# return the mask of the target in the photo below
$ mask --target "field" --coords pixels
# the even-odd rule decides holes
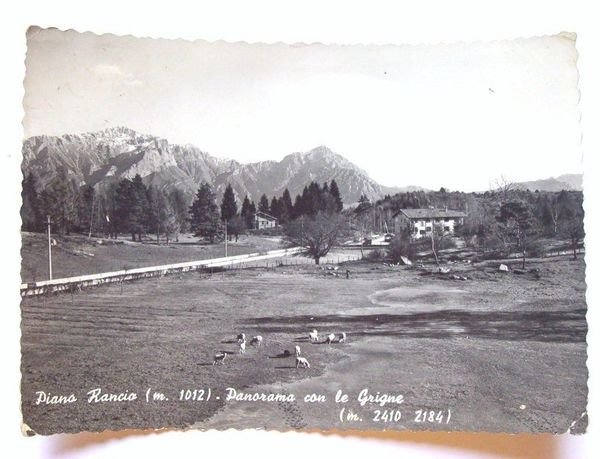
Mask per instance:
[[[22,385],[24,421],[37,433],[169,426],[207,428],[319,428],[561,432],[585,430],[587,389],[584,261],[559,257],[529,262],[537,271],[536,275],[507,273],[470,265],[457,267],[469,280],[450,280],[403,267],[392,267],[373,262],[348,263],[339,269],[350,269],[350,278],[329,276],[315,265],[241,270],[211,275],[192,273],[95,288],[78,293],[26,299],[22,302]],[[168,400],[87,404],[86,392],[96,387],[108,392],[136,392],[142,399],[147,388],[163,393]],[[298,402],[223,402],[227,386],[246,392],[297,394]],[[374,393],[404,394],[404,404],[381,406],[356,403],[356,395],[365,388]],[[83,402],[61,405],[35,405],[35,391],[75,395]],[[314,327],[322,334],[347,332],[347,344],[309,344],[306,333]],[[261,348],[249,347],[244,355],[237,354],[236,334],[262,335],[266,341]],[[340,421],[340,406],[332,397],[341,389],[352,399],[347,405],[362,421]],[[212,388],[210,401],[178,401],[180,391]],[[284,356],[297,344],[311,364],[311,369],[295,369],[294,358]],[[420,419],[417,410],[443,412],[443,422]],[[313,392],[327,395],[324,403],[304,403],[301,398]],[[232,351],[224,365],[211,365],[216,351]],[[402,417],[383,420],[375,411],[401,409]]]
[[[99,273],[166,264],[215,258],[224,256],[225,250],[223,242],[211,245],[199,243],[197,238],[187,235],[182,235],[179,242],[173,242],[167,245],[163,242],[158,246],[154,240],[134,242],[124,237],[117,240],[92,238],[80,235],[54,237],[58,245],[52,246],[53,277],[58,278]],[[21,251],[22,261],[21,276],[24,283],[48,279],[47,250],[47,236],[39,233],[22,233],[22,247]],[[248,235],[244,235],[236,242],[229,242],[228,247],[228,256],[283,248],[280,239]]]

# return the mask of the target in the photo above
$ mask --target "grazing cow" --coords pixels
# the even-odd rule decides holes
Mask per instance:
[[[326,343],[329,344],[333,343],[335,339],[335,334],[331,333],[333,334],[329,334],[326,339]]]
[[[299,357],[301,355],[301,351],[300,346],[296,345],[295,348],[295,353],[296,357]]]
[[[223,366],[224,364],[224,362],[227,356],[227,353],[218,353],[214,355],[213,365],[217,364],[219,361]]]
[[[238,343],[242,343],[240,342],[245,341],[246,337],[245,333],[240,333],[242,334],[237,335],[237,339]]]
[[[307,359],[303,357],[296,357],[296,368],[302,367],[305,368],[310,368],[310,365]]]
[[[257,335],[252,338],[250,342],[251,345],[256,345],[259,347],[260,347],[263,341],[263,337],[259,335]]]
[[[318,334],[317,330],[311,330],[313,331],[309,332],[309,338],[311,342],[317,342],[319,338],[318,339]]]
[[[346,333],[344,332],[342,332],[338,340],[339,343],[345,343],[346,341]]]

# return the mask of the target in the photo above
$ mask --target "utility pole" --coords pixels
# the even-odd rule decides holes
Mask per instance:
[[[90,220],[90,226],[89,231],[88,238],[91,238],[92,232],[93,223],[94,211],[94,201],[95,201],[92,197],[92,202]]]
[[[229,256],[228,255],[228,241],[227,224],[227,219],[224,220],[225,226],[225,257]]]
[[[47,223],[48,245],[48,264],[49,278],[51,281],[53,277],[52,272],[52,256],[51,241],[52,243],[51,236],[51,221],[50,216],[47,216]]]

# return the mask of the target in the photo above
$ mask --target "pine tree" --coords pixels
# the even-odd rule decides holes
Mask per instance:
[[[142,241],[142,234],[145,234],[147,226],[149,212],[150,212],[148,196],[148,190],[144,184],[140,175],[136,174],[131,182],[131,189],[132,201],[130,207],[131,212],[129,216],[130,230],[138,234],[138,241]]]
[[[134,241],[135,241],[135,231],[130,223],[130,217],[133,198],[132,184],[131,180],[124,178],[118,182],[114,194],[114,209],[112,217],[112,222],[116,231],[123,232],[130,232]]]
[[[190,217],[191,228],[195,236],[199,236],[208,238],[212,244],[215,238],[219,233],[220,223],[219,209],[216,203],[216,197],[211,186],[203,181],[190,208]]]
[[[230,184],[228,184],[225,190],[222,200],[220,208],[221,212],[221,218],[226,221],[230,220],[237,215],[238,211],[237,205],[234,192]]]
[[[282,196],[280,200],[280,222],[283,224],[289,222],[292,217],[293,209],[293,205],[290,194],[288,189],[286,188],[284,191]]]
[[[242,204],[241,212],[240,214],[246,228],[249,229],[255,228],[254,227],[255,209],[251,203],[249,197],[246,195]]]
[[[130,233],[133,241],[137,240],[140,241],[147,228],[152,225],[150,216],[151,212],[148,196],[148,191],[138,173],[133,180],[127,179],[122,179],[118,184],[115,191],[114,203],[114,223],[117,230]]]
[[[117,215],[117,204],[116,199],[118,183],[112,183],[107,190],[105,196],[101,196],[97,203],[99,204],[96,223],[98,228],[102,228],[107,235],[107,237],[116,239],[118,237],[119,225],[119,219]]]
[[[337,183],[334,178],[333,180],[332,178],[331,183],[329,190],[330,194],[332,195],[335,201],[337,212],[341,212],[343,209],[343,200],[342,202],[341,196]]]
[[[269,211],[270,215],[274,216],[275,218],[280,219],[281,210],[279,199],[275,196],[273,196],[270,206]]]
[[[259,212],[269,213],[269,204],[268,197],[264,194],[263,194],[260,199],[258,207]]]
[[[294,220],[303,215],[304,215],[304,203],[301,195],[298,194],[295,199],[292,209],[292,219]]]
[[[240,214],[243,218],[246,218],[250,210],[250,201],[248,195],[246,195],[243,200],[241,209]]]
[[[74,206],[75,200],[75,195],[72,187],[72,183],[69,181],[67,172],[65,168],[61,168],[53,180],[40,195],[40,207],[41,211],[50,217],[54,224],[54,227],[59,234],[69,234],[72,226],[76,218],[76,214]]]
[[[306,203],[306,214],[309,216],[314,217],[318,212],[322,210],[322,202],[321,189],[318,183],[314,182],[311,182],[307,189],[306,199],[303,195]]]
[[[247,225],[249,229],[255,229],[256,227],[256,221],[255,221],[257,209],[255,204],[254,201],[251,201],[249,211],[248,217],[246,221]]]
[[[98,211],[96,202],[95,189],[89,185],[83,185],[79,190],[79,197],[77,201],[77,206],[76,210],[77,214],[78,228],[80,232],[89,233],[93,228],[93,223],[96,218],[94,214]]]
[[[22,205],[21,210],[22,230],[34,232],[43,231],[44,226],[43,217],[41,214],[40,204],[40,198],[37,192],[37,180],[31,171],[24,179],[22,183]]]

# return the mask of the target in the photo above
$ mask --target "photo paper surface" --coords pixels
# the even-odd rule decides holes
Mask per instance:
[[[121,37],[32,27],[28,32],[24,108],[21,277],[23,430],[28,434],[135,429],[407,430],[584,433],[587,425],[586,301],[583,199],[575,37],[572,33],[485,43],[394,45],[254,44]]]

